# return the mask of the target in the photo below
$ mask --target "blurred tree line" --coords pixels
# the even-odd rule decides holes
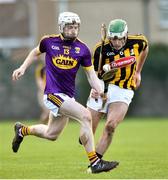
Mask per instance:
[[[142,116],[157,117],[155,116],[164,117],[168,117],[168,104],[167,100],[168,86],[168,74],[167,70],[168,66],[168,46],[163,44],[154,44],[150,46],[149,54],[145,63],[142,73],[142,80],[140,88],[136,92],[133,101],[130,106],[128,116]],[[38,118],[40,115],[40,108],[37,101],[37,86],[36,88],[34,73],[36,64],[35,63],[29,68],[24,76],[20,80],[16,82],[12,82],[11,76],[14,69],[18,67],[23,60],[20,60],[16,62],[12,60],[12,58],[4,55],[1,51],[0,54],[0,105],[1,109],[0,114],[0,120],[5,119],[23,119]],[[85,105],[89,94],[90,88],[85,75],[82,69],[80,69],[76,81],[77,85],[76,92],[76,99],[84,105]]]
[[[129,114],[131,115],[144,116],[150,116],[157,117],[155,116],[163,117],[167,117],[168,115],[168,102],[167,98],[168,88],[168,70],[167,72],[168,64],[168,46],[163,44],[155,44],[150,47],[148,56],[143,69],[142,74],[142,82],[140,87],[135,94],[135,98],[132,103],[131,106]]]
[[[14,61],[9,57],[2,53],[0,53],[0,105],[1,109],[0,114],[0,120],[3,119],[14,119],[14,118],[18,119],[27,118],[27,119],[37,117],[39,116],[40,110],[36,99],[37,99],[36,87],[34,74],[35,68],[35,64],[30,67],[27,71],[25,75],[18,81],[12,81],[12,76],[13,70],[19,67],[23,60],[15,61]]]

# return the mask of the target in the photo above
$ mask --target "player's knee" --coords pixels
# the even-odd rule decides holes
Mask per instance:
[[[112,135],[114,133],[116,126],[117,126],[115,122],[107,122],[105,126],[105,129],[108,135]]]
[[[58,136],[54,134],[51,134],[47,132],[46,135],[46,137],[48,140],[55,141],[57,140]]]
[[[88,137],[87,133],[84,133],[80,135],[80,139],[81,141],[84,146],[86,145],[88,141]]]
[[[91,125],[92,117],[91,118],[91,113],[87,110],[83,113],[82,118],[84,122],[85,123]]]

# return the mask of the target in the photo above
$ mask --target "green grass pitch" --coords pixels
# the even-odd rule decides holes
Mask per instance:
[[[57,141],[54,142],[45,140],[31,136],[25,137],[23,143],[22,143],[18,153],[13,153],[11,147],[11,142],[14,134],[13,127],[14,122],[10,121],[0,121],[0,179],[164,179],[168,178],[168,119],[162,119],[156,118],[152,119],[131,118],[123,121],[117,128],[112,144],[104,157],[105,160],[116,160],[120,162],[120,165],[115,169],[107,173],[95,174],[87,174],[86,171],[88,164],[88,160],[85,152],[82,146],[78,144],[79,128],[79,124],[75,122],[69,123]],[[102,122],[99,127],[95,137],[97,141],[102,130],[104,122]],[[35,121],[26,121],[26,123],[31,124],[36,123]]]

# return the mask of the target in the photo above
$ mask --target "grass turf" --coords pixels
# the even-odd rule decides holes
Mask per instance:
[[[0,179],[163,179],[168,178],[168,133],[167,129],[168,125],[168,119],[161,119],[157,118],[153,119],[143,119],[133,118],[124,120],[117,128],[112,144],[104,157],[105,160],[116,160],[120,162],[120,164],[117,169],[107,173],[95,174],[87,174],[86,171],[88,164],[86,154],[82,146],[78,144],[79,124],[72,122],[68,124],[63,133],[56,142],[52,142],[31,136],[25,138],[18,153],[13,153],[11,149],[11,141],[14,135],[13,126],[14,123],[10,121],[6,121],[0,122]],[[102,130],[104,122],[101,123],[96,134],[96,140],[97,140]],[[34,121],[30,121],[28,124],[37,123]]]

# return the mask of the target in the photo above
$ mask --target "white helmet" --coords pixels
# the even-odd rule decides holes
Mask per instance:
[[[80,18],[76,13],[70,12],[62,12],[64,13],[60,13],[58,20],[59,29],[60,33],[63,33],[63,30],[66,24],[77,23],[80,25],[81,21],[80,22]]]

